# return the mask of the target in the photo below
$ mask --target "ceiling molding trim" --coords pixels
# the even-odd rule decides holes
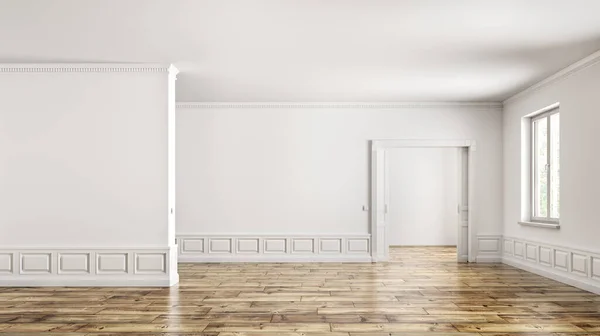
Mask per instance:
[[[147,64],[141,63],[137,64],[97,63],[43,63],[31,64],[27,63],[23,64],[13,63],[0,63],[0,73],[85,73],[108,72],[165,72],[177,74],[178,72],[177,68],[171,64]]]
[[[346,108],[369,109],[395,109],[418,108],[468,108],[491,109],[502,109],[502,102],[405,102],[383,103],[304,103],[284,102],[280,103],[272,102],[252,102],[238,103],[216,102],[177,102],[177,108],[196,108],[200,109],[217,108],[248,108],[252,109],[287,108],[313,108],[317,109],[330,108]]]
[[[511,103],[529,94],[560,81],[582,70],[594,65],[600,61],[600,50],[578,61],[548,77],[515,94],[503,101],[503,104]]]

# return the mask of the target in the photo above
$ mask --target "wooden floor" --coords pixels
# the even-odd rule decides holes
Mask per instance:
[[[282,264],[250,263],[228,264],[180,264],[181,281],[178,287],[170,288],[0,288],[0,332],[27,335],[46,332],[62,335],[72,333],[78,335],[141,334],[245,336],[272,335],[294,336],[335,335],[492,335],[600,335],[600,297],[505,265],[456,264],[454,248],[393,248],[391,263],[373,264],[331,263]]]

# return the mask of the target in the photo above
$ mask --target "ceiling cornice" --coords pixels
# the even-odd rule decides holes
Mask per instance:
[[[317,109],[326,108],[348,108],[371,109],[394,109],[417,108],[467,108],[502,109],[502,102],[401,102],[379,103],[311,103],[287,102],[242,102],[238,103],[218,102],[177,102],[177,108],[197,108],[201,109],[214,108],[252,108],[256,109],[279,108],[313,108]]]
[[[175,75],[179,72],[176,67],[171,64],[126,63],[34,63],[0,63],[0,73],[52,73],[63,72],[67,73],[72,72],[88,72],[92,73],[99,72],[167,72]]]
[[[568,77],[573,74],[578,72],[599,62],[600,62],[600,50],[588,56],[544,79],[521,91],[517,93],[503,101],[503,104],[511,103],[529,94],[539,90],[547,86],[551,85]]]

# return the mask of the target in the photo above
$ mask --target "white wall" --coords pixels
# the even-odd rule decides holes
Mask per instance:
[[[503,117],[504,141],[504,235],[584,250],[600,251],[600,226],[598,220],[598,209],[600,182],[598,175],[600,164],[598,133],[600,129],[600,63],[597,63],[560,80],[506,103]],[[560,102],[561,124],[561,170],[560,174],[561,190],[560,230],[521,226],[517,223],[521,218],[521,166],[524,160],[521,156],[521,123],[522,117],[557,102]]]
[[[394,108],[359,108],[341,107],[329,108],[282,106],[273,105],[253,108],[241,104],[218,108],[210,104],[199,108],[181,107],[177,109],[177,165],[178,235],[204,233],[245,233],[257,235],[271,233],[329,233],[364,234],[369,232],[369,214],[360,208],[369,203],[369,140],[386,138],[405,139],[468,139],[477,141],[475,180],[475,201],[473,220],[479,232],[499,232],[501,228],[501,112],[499,108],[452,106],[401,106]]]
[[[168,224],[168,167],[167,162],[168,140],[168,101],[174,108],[174,96],[168,94],[168,86],[174,85],[174,77],[168,75],[169,67],[126,65],[80,65],[1,65],[0,82],[0,201],[2,207],[0,222],[0,248],[15,251],[2,256],[8,260],[14,260],[16,271],[20,268],[16,260],[25,254],[24,249],[42,249],[34,263],[43,264],[43,273],[56,274],[63,262],[60,251],[80,250],[77,261],[90,275],[92,266],[98,266],[98,272],[111,263],[125,274],[132,274],[139,260],[143,263],[148,254],[134,256],[132,249],[160,248],[162,254],[153,255],[150,262],[162,268],[165,275],[169,249],[174,243],[174,223]],[[97,265],[94,256],[101,249],[111,249],[118,255],[98,256]],[[61,280],[49,279],[59,284]]]
[[[390,245],[452,245],[456,246],[458,238],[458,152],[458,148],[401,148],[388,150],[390,201],[389,199],[388,241]]]

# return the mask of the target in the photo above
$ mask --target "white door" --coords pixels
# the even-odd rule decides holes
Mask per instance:
[[[468,248],[469,244],[468,239],[469,234],[468,221],[469,211],[468,196],[468,178],[469,174],[468,169],[468,148],[458,148],[458,160],[459,166],[457,171],[458,173],[458,203],[457,207],[458,219],[458,232],[457,255],[457,260],[460,262],[468,262]]]
[[[371,182],[373,200],[371,212],[372,216],[371,221],[372,228],[371,233],[377,235],[372,247],[372,256],[375,261],[386,261],[389,257],[389,246],[387,240],[387,210],[389,206],[387,202],[389,198],[388,184],[387,179],[387,165],[386,150],[379,149],[372,152],[372,169],[375,174],[373,174],[374,178]]]

